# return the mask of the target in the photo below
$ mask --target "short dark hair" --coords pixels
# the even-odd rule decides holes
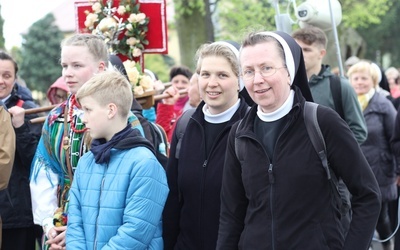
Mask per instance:
[[[7,60],[11,61],[14,65],[15,71],[15,76],[17,79],[18,67],[18,66],[16,62],[11,55],[10,55],[6,52],[2,50],[0,50],[0,60]]]
[[[315,43],[315,44],[320,45],[324,48],[326,48],[327,44],[327,39],[326,35],[323,30],[314,26],[309,26],[304,28],[303,28],[296,31],[292,33],[292,37],[297,40],[299,40],[308,45],[311,45]]]
[[[193,73],[188,67],[184,66],[176,66],[172,68],[171,67],[170,74],[170,80],[172,80],[175,76],[179,75],[183,75],[189,79],[189,81],[193,74]]]

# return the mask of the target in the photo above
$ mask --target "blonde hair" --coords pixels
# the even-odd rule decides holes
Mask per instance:
[[[212,56],[216,56],[225,58],[229,63],[233,72],[234,72],[235,76],[238,77],[240,76],[240,67],[238,58],[234,51],[231,49],[226,45],[216,42],[217,43],[205,44],[204,44],[197,50],[196,55],[197,62],[196,73],[199,75],[202,64],[202,62],[205,57]]]
[[[95,75],[89,80],[80,88],[76,94],[76,100],[79,102],[84,97],[90,96],[96,100],[100,105],[104,106],[110,103],[113,103],[117,106],[119,114],[123,117],[128,117],[133,100],[133,96],[132,87],[124,75],[119,72],[115,71],[105,71]]]
[[[400,74],[399,70],[394,67],[389,67],[385,72],[385,74],[386,76],[391,75],[391,74],[395,76],[395,78],[398,78],[400,75]]]
[[[355,73],[358,73],[363,72],[368,73],[371,77],[375,88],[378,85],[379,81],[379,73],[376,68],[372,66],[370,62],[366,61],[361,61],[351,66],[348,70],[347,74],[351,82],[351,75]]]
[[[90,53],[96,61],[102,61],[104,62],[106,67],[108,67],[108,61],[109,55],[107,46],[103,39],[99,36],[91,34],[85,33],[81,34],[76,34],[70,37],[68,37],[61,42],[61,49],[65,46],[80,46],[87,47]]]

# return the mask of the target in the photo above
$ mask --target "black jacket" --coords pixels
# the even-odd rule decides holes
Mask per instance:
[[[262,144],[254,132],[254,122],[256,118],[257,107],[253,107],[242,121],[236,135],[237,124],[232,127],[228,142],[221,194],[221,213],[217,249],[257,249],[280,250],[295,249],[320,250],[367,249],[374,232],[380,209],[380,192],[375,178],[352,133],[346,123],[331,109],[322,106],[318,107],[318,120],[326,143],[329,163],[338,177],[342,177],[353,196],[352,202],[353,218],[349,232],[345,240],[341,229],[338,210],[334,205],[330,185],[320,160],[314,149],[307,133],[302,113],[305,101],[297,89],[294,99],[293,107],[287,115],[287,121],[277,139],[272,162],[271,163]],[[235,154],[235,137],[237,137],[237,143],[240,161]]]
[[[25,123],[19,128],[15,128],[16,138],[16,153],[12,172],[8,188],[0,192],[0,211],[3,222],[3,229],[14,228],[23,228],[33,226],[33,222],[29,181],[30,170],[31,162],[35,153],[37,144],[40,137],[42,124],[31,124],[29,120],[38,116],[35,113],[34,115],[25,115]],[[25,101],[19,85],[15,85],[10,98],[5,103],[8,109],[16,105],[20,99],[24,100],[22,107],[26,109],[36,107],[38,106],[28,97]]]
[[[195,249],[215,250],[216,245],[219,221],[220,201],[220,191],[222,180],[222,172],[228,136],[231,127],[235,122],[244,117],[248,107],[243,98],[241,98],[240,106],[226,126],[216,139],[209,154],[206,156],[206,147],[204,131],[205,122],[202,110],[204,102],[199,105],[189,121],[182,139],[179,156],[179,159],[175,158],[175,154],[177,143],[176,129],[172,137],[170,153],[166,171],[170,192],[165,207],[163,215],[163,227],[164,249],[182,249],[186,250]]]

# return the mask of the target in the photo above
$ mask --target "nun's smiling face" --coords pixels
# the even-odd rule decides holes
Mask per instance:
[[[242,71],[243,81],[248,92],[251,97],[260,107],[264,113],[270,113],[281,107],[288,98],[290,91],[290,84],[291,80],[283,59],[275,42],[270,41],[268,42],[260,43],[253,46],[249,46],[242,48],[240,60]]]

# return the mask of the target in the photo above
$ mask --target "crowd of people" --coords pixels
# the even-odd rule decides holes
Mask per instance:
[[[384,250],[400,249],[400,234],[396,234],[400,171],[400,114],[398,105],[400,96],[400,73],[394,66],[384,70],[374,62],[353,56],[346,61],[346,75],[341,77],[333,73],[330,66],[323,63],[328,41],[324,32],[317,27],[304,27],[290,34],[279,31],[249,32],[240,44],[232,41],[219,41],[203,44],[197,49],[195,69],[182,65],[171,67],[169,74],[171,86],[162,91],[168,96],[145,111],[133,96],[131,85],[121,60],[109,51],[103,39],[93,34],[76,34],[62,40],[60,58],[63,75],[52,84],[47,93],[48,100],[54,107],[47,115],[43,124],[30,122],[38,114],[25,114],[26,110],[37,107],[28,89],[18,83],[18,64],[8,53],[0,50],[0,179],[1,249],[138,249],[350,249],[369,249],[373,239],[379,239]],[[318,123],[326,154],[316,151],[306,123],[306,108],[310,101],[318,105],[313,120]],[[166,150],[160,153],[161,147],[155,140],[154,128],[164,133]],[[156,82],[157,76],[147,68],[146,73]]]

